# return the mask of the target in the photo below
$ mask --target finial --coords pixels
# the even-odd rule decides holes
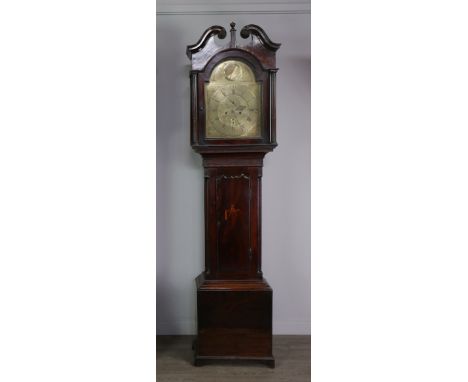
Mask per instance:
[[[236,31],[235,27],[236,23],[235,22],[231,22],[230,24],[231,28],[230,33],[231,35],[230,48],[235,48],[236,44]]]

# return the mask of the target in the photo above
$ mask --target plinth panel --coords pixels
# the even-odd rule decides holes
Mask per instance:
[[[203,277],[198,277],[197,285],[198,334],[196,343],[195,356],[196,361],[202,359],[217,359],[222,358],[263,360],[273,362],[272,349],[272,290],[264,279],[252,282],[211,280],[204,281]]]

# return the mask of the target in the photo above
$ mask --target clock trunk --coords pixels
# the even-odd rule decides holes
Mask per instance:
[[[205,270],[207,279],[257,279],[262,277],[261,264],[261,185],[263,154],[258,155],[253,154],[247,155],[238,154],[229,156],[221,155],[204,155],[205,179]]]

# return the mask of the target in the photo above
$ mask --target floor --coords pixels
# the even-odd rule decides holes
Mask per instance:
[[[215,361],[199,367],[193,367],[193,353],[191,347],[194,336],[157,336],[157,382],[164,382],[254,382],[310,382],[310,336],[281,336],[273,337],[273,352],[277,366],[273,370],[265,365],[254,362]]]

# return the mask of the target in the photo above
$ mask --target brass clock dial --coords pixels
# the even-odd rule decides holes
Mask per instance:
[[[205,87],[206,113],[206,138],[243,138],[260,137],[261,115],[261,107],[260,86],[255,80],[254,74],[248,65],[238,60],[228,60],[217,65],[213,70],[209,81]]]

